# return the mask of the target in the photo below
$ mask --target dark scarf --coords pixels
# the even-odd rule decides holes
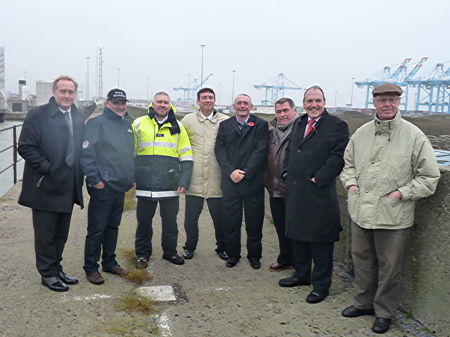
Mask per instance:
[[[167,119],[164,123],[168,123],[170,122],[172,126],[169,128],[171,135],[177,134],[180,133],[180,129],[179,125],[172,108],[171,108],[168,114],[168,118]],[[159,128],[163,125],[161,124],[160,124],[156,118],[156,114],[152,106],[150,106],[148,110],[148,115],[151,119],[155,119],[155,120],[159,126]]]

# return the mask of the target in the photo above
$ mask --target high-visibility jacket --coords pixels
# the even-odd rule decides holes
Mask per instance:
[[[136,189],[136,196],[157,199],[179,196],[176,192],[178,187],[189,187],[193,164],[193,158],[191,145],[186,131],[184,127],[180,122],[176,120],[173,109],[170,110],[167,120],[160,126],[155,119],[155,115],[152,107],[149,107],[149,114],[138,118],[134,121],[132,126],[134,135],[135,149],[135,167]]]

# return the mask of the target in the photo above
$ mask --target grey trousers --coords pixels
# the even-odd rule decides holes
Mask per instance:
[[[410,228],[398,230],[372,229],[364,229],[352,222],[351,228],[352,254],[355,272],[355,276],[354,287],[357,293],[354,299],[354,307],[361,309],[369,309],[374,308],[376,317],[387,318],[392,318],[399,305],[399,300],[401,285],[401,272],[402,264],[406,243],[409,237],[410,232]]]

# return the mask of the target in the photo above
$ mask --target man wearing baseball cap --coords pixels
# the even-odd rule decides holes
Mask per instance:
[[[389,329],[391,321],[399,305],[399,296],[401,292],[401,270],[403,257],[410,230],[414,223],[414,209],[416,200],[434,194],[440,175],[435,156],[430,142],[420,129],[402,118],[399,107],[402,90],[399,86],[389,83],[373,88],[373,101],[376,111],[375,120],[367,123],[357,129],[351,138],[344,155],[345,165],[340,178],[348,191],[348,209],[351,220],[351,244],[355,275],[354,286],[357,292],[353,304],[342,311],[343,317],[357,317],[370,314],[377,316],[371,329],[377,333],[385,333]]]
[[[117,262],[115,253],[119,227],[123,210],[125,192],[131,188],[134,182],[134,142],[132,128],[126,111],[128,102],[125,91],[118,89],[111,89],[108,94],[103,114],[89,120],[86,126],[80,161],[83,172],[86,177],[87,190],[90,196],[88,211],[88,223],[83,266],[89,281],[94,284],[102,284],[104,280],[98,269],[98,261],[102,255],[102,271],[122,276],[128,273]]]

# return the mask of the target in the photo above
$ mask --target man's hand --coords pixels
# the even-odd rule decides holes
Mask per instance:
[[[348,192],[357,192],[357,188],[358,189],[356,185],[352,185],[348,187]]]
[[[237,169],[230,174],[230,178],[234,183],[238,183],[239,182],[243,179],[245,175],[245,171]]]
[[[400,200],[402,199],[402,195],[400,191],[396,190],[391,192],[387,195],[387,196],[394,199]]]
[[[177,190],[178,195],[179,194],[183,194],[184,193],[186,188],[184,187],[178,187]]]
[[[96,184],[92,186],[96,189],[102,189],[106,186],[105,185],[102,181],[101,181]]]

